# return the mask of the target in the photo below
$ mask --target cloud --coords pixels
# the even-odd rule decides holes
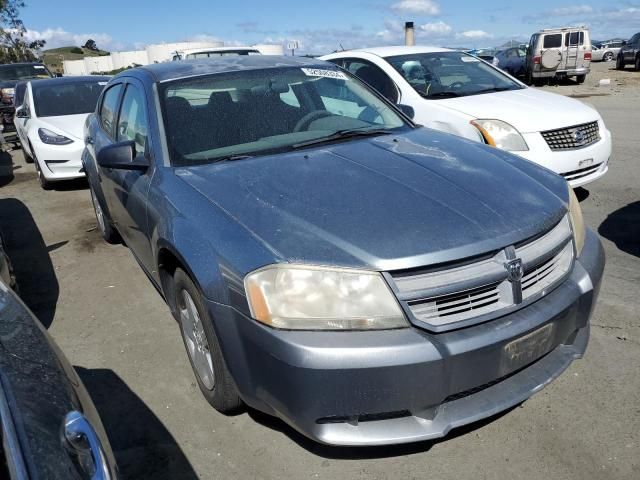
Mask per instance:
[[[446,23],[442,21],[433,22],[424,24],[418,26],[418,30],[428,35],[446,35],[452,32],[452,27]]]
[[[401,0],[391,6],[392,10],[402,13],[410,13],[434,16],[440,14],[440,7],[438,3],[432,0]]]
[[[556,8],[551,10],[547,12],[547,15],[556,16],[571,16],[592,13],[594,10],[592,6],[586,5],[575,5],[571,6]]]
[[[88,39],[93,39],[99,48],[106,50],[117,49],[121,49],[126,45],[121,42],[114,42],[111,36],[105,33],[82,33],[78,34],[69,32],[61,28],[48,28],[42,31],[32,30],[26,30],[25,37],[27,41],[32,41],[41,39],[46,41],[45,49],[56,48],[66,46],[83,46]]]
[[[456,35],[458,38],[478,40],[481,39],[489,39],[493,38],[493,35],[489,33],[482,30],[470,30],[461,32]]]

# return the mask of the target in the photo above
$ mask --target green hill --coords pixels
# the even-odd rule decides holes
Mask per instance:
[[[110,52],[101,50],[94,51],[83,47],[76,47],[71,46],[67,47],[62,47],[42,51],[41,54],[43,62],[52,72],[63,72],[62,60],[78,60],[86,57],[110,55]]]

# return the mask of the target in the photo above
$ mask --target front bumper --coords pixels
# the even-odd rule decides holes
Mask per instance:
[[[76,138],[73,143],[66,145],[53,145],[45,144],[38,138],[36,139],[29,137],[34,150],[42,172],[45,177],[48,181],[67,180],[86,176],[82,170],[82,163],[81,158],[84,148],[84,144]]]
[[[600,129],[601,138],[598,142],[583,148],[559,151],[552,151],[542,136],[539,132],[524,133],[523,137],[529,147],[528,151],[513,153],[545,167],[566,178],[570,185],[574,188],[588,184],[604,176],[608,171],[610,158],[612,151],[612,139],[610,131],[601,124]]]
[[[604,266],[604,254],[598,237],[589,230],[584,249],[569,278],[540,300],[520,310],[490,322],[454,331],[432,334],[417,328],[371,332],[298,332],[273,330],[252,320],[235,310],[212,302],[208,304],[228,367],[243,399],[249,406],[277,416],[307,437],[326,444],[359,446],[404,443],[446,436],[450,429],[488,417],[522,402],[561,374],[573,360],[584,355],[589,335],[589,320],[598,292]],[[548,324],[553,324],[553,338],[549,352],[528,366],[511,371],[504,363],[504,346]]]

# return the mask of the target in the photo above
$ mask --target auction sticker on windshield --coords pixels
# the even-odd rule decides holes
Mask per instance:
[[[342,72],[334,70],[317,69],[309,68],[302,68],[301,70],[308,76],[317,77],[321,77],[338,79],[343,80],[348,80],[348,77]]]

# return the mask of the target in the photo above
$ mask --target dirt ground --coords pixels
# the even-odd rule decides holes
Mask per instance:
[[[24,297],[76,367],[94,399],[110,437],[124,479],[258,478],[263,479],[424,479],[640,479],[640,237],[640,130],[640,72],[611,70],[614,64],[594,64],[594,72],[581,87],[570,82],[544,89],[578,97],[597,107],[614,136],[614,150],[609,175],[579,192],[587,224],[601,235],[608,259],[599,301],[592,320],[592,337],[585,359],[576,362],[555,382],[517,408],[483,422],[453,432],[444,440],[396,447],[357,449],[328,448],[308,441],[277,420],[250,410],[230,418],[217,413],[201,397],[187,359],[177,326],[164,303],[125,246],[106,245],[99,237],[85,182],[70,182],[48,192],[39,188],[33,166],[25,163],[20,149],[0,157],[0,221]],[[600,78],[612,78],[611,87],[597,86]]]

